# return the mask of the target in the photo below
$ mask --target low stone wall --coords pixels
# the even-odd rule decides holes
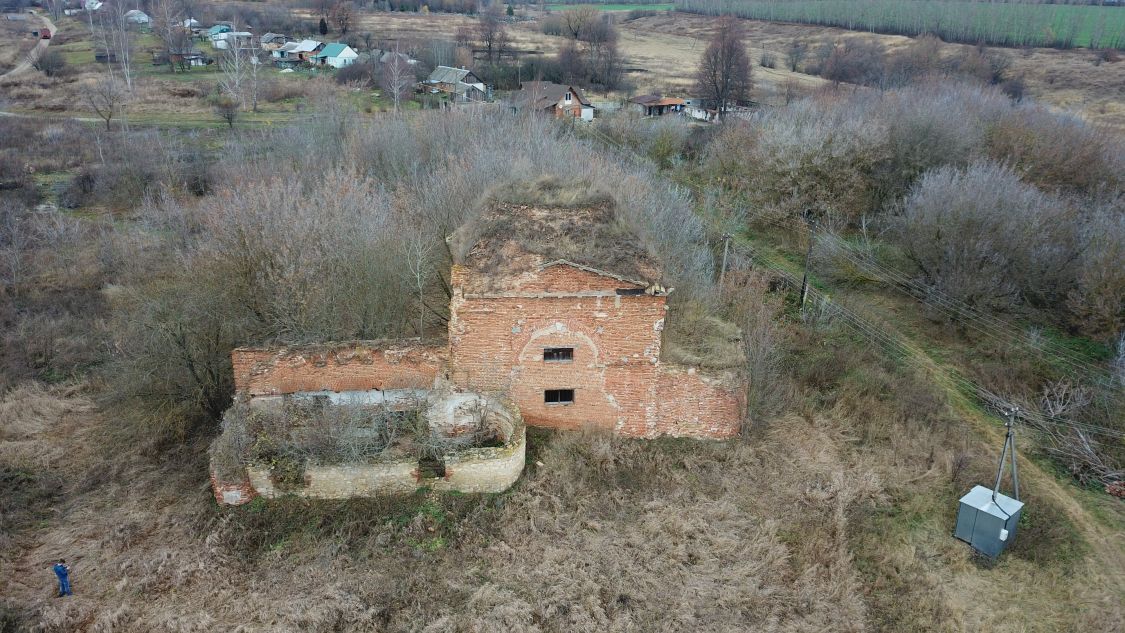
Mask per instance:
[[[374,496],[386,494],[401,494],[413,492],[419,485],[416,480],[417,459],[356,465],[310,466],[305,469],[305,487],[290,491],[278,490],[271,480],[268,468],[252,467],[247,468],[250,481],[257,494],[270,499],[290,494],[302,497],[325,499],[340,499],[359,496]]]
[[[526,429],[521,425],[512,440],[506,446],[491,448],[475,448],[444,455],[446,474],[442,479],[432,480],[431,486],[436,490],[455,491],[470,493],[495,493],[504,491],[514,484],[521,474],[525,464],[526,452]]]
[[[305,498],[340,499],[361,496],[408,494],[420,487],[428,487],[442,491],[457,491],[467,493],[495,493],[504,491],[517,481],[525,465],[526,449],[526,430],[521,425],[509,442],[502,447],[474,448],[444,454],[445,476],[437,478],[420,478],[418,459],[413,458],[363,464],[323,466],[308,466],[305,471],[305,486],[291,491],[280,491],[271,480],[269,469],[252,466],[247,468],[248,481],[236,499],[229,484],[222,484],[211,476],[216,499],[220,504],[239,505],[258,495],[267,498],[275,498],[289,494]]]

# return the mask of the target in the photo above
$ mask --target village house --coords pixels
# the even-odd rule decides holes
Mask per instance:
[[[696,98],[684,99],[683,114],[695,120],[707,122],[716,122],[719,118],[719,113],[717,109],[708,106],[705,100]]]
[[[372,60],[376,61],[381,64],[386,64],[396,58],[400,59],[407,64],[413,66],[418,64],[418,60],[411,57],[408,54],[390,50],[376,49],[372,49],[370,52]]]
[[[644,116],[662,116],[666,114],[678,113],[682,111],[685,105],[685,99],[670,97],[664,97],[658,94],[651,94],[649,95],[643,95],[631,98],[629,102],[633,109]]]
[[[253,48],[253,37],[252,33],[244,31],[228,31],[212,37],[212,46],[218,50],[243,50]]]
[[[271,52],[279,49],[289,41],[285,35],[269,32],[262,35],[259,39],[259,44],[262,50]]]
[[[317,65],[325,65],[337,68],[342,68],[354,63],[358,55],[350,46],[342,43],[331,43],[326,45],[312,57],[311,61]]]
[[[315,40],[306,39],[299,42],[292,50],[287,57],[292,58],[294,57],[300,61],[310,61],[317,52],[324,48],[325,44]]]
[[[571,118],[591,121],[594,117],[594,107],[581,91],[573,86],[542,81],[521,82],[521,90],[511,97],[512,109],[529,109],[550,114],[558,118]]]
[[[420,85],[422,89],[433,94],[448,94],[452,101],[462,103],[486,101],[488,97],[485,84],[469,70],[462,68],[456,68],[445,66],[438,66]]]
[[[207,40],[209,40],[214,48],[221,48],[215,44],[220,40],[224,41],[224,47],[225,45],[225,34],[234,31],[232,24],[224,22],[220,22],[208,28],[205,36]]]

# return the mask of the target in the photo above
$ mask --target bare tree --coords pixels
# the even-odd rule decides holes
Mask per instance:
[[[183,25],[183,14],[176,0],[159,0],[151,5],[152,17],[151,15],[153,33],[158,37],[164,50],[164,54],[168,62],[170,71],[175,72],[176,64],[172,62],[175,55],[180,55],[190,52],[192,45],[190,32]]]
[[[216,114],[228,124],[228,128],[232,129],[241,109],[241,105],[238,100],[229,95],[221,95],[213,100],[213,106]]]
[[[91,83],[82,91],[83,99],[88,106],[105,122],[106,130],[109,131],[112,119],[124,109],[126,101],[126,91],[120,82],[111,75]]]
[[[431,280],[435,270],[435,251],[433,243],[422,229],[405,230],[405,238],[399,242],[405,267],[403,271],[410,286],[417,295],[418,322],[417,327],[418,336],[425,336],[425,292],[430,286]]]
[[[332,5],[329,14],[329,18],[341,35],[345,35],[348,31],[352,23],[354,14],[354,8],[351,2],[343,0]]]
[[[121,2],[107,4],[105,9],[98,11],[100,22],[102,41],[110,60],[116,59],[124,86],[127,91],[132,92],[133,88],[132,77],[132,63],[133,39],[126,14],[129,10],[125,3]]]
[[[563,25],[566,33],[572,38],[577,39],[583,34],[583,29],[596,18],[598,11],[593,5],[580,5],[567,10],[563,14]]]
[[[719,21],[717,32],[703,55],[696,76],[696,88],[701,97],[714,103],[720,113],[724,112],[730,104],[747,102],[752,85],[751,76],[752,68],[747,53],[741,26],[737,18],[725,17]]]
[[[21,217],[25,210],[14,201],[6,200],[0,204],[0,261],[3,265],[3,273],[0,277],[0,282],[17,291],[23,279],[23,273],[25,266],[25,259],[32,243],[31,236],[28,225]]]
[[[395,113],[399,112],[401,101],[409,97],[415,78],[413,69],[397,48],[388,61],[382,65],[381,86],[385,92],[391,96]]]
[[[790,71],[797,72],[801,64],[807,55],[808,45],[799,39],[795,39],[790,42],[786,48],[786,57],[787,65]]]
[[[477,29],[477,38],[481,46],[486,52],[487,58],[490,62],[499,57],[503,50],[507,46],[508,38],[502,12],[498,4],[494,4],[481,14]]]

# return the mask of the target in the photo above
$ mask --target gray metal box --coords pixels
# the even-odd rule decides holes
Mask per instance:
[[[990,557],[996,557],[1014,540],[1020,515],[1024,504],[1019,501],[998,493],[994,503],[992,490],[983,486],[977,485],[961,498],[954,536],[968,543],[979,552]]]

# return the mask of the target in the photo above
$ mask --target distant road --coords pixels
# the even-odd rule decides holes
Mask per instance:
[[[45,50],[52,40],[50,39],[39,39],[35,46],[27,55],[23,61],[6,73],[0,76],[0,78],[5,78],[16,75],[31,69],[33,61],[39,57]],[[51,34],[53,39],[57,33],[57,28],[47,15],[42,15],[35,13],[36,17],[42,20]]]

